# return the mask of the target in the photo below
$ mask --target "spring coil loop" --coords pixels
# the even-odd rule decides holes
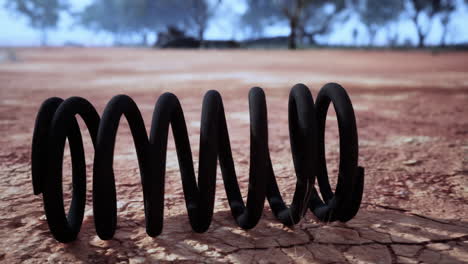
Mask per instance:
[[[353,107],[345,90],[339,84],[329,83],[320,90],[315,105],[309,89],[304,84],[297,84],[290,90],[288,116],[292,155],[297,178],[296,188],[291,206],[286,205],[279,191],[273,170],[268,147],[267,109],[264,92],[260,87],[252,88],[249,93],[250,123],[250,170],[247,204],[243,201],[237,180],[221,95],[216,91],[207,92],[203,101],[201,122],[198,179],[196,180],[189,139],[182,109],[177,97],[169,92],[161,95],[154,109],[151,130],[148,138],[143,119],[135,102],[125,94],[116,96],[107,104],[101,119],[93,106],[84,98],[72,97],[65,100],[55,97],[47,99],[40,107],[35,124],[32,146],[32,179],[34,194],[43,194],[44,208],[51,234],[60,242],[69,242],[75,240],[80,230],[83,219],[86,197],[86,171],[82,138],[75,115],[80,115],[89,130],[95,151],[93,173],[93,209],[96,232],[101,239],[111,239],[115,233],[117,218],[116,192],[113,168],[113,156],[116,135],[121,116],[125,116],[129,124],[136,149],[142,182],[147,235],[156,236],[161,233],[163,225],[165,166],[169,124],[172,128],[179,164],[187,210],[191,226],[195,232],[204,232],[210,227],[214,209],[217,162],[219,160],[226,193],[233,217],[240,227],[246,229],[254,228],[261,217],[266,197],[276,218],[284,224],[290,226],[299,222],[309,208],[319,220],[328,222],[337,220],[345,222],[353,218],[359,209],[363,193],[364,169],[358,166],[358,137]],[[326,166],[324,137],[327,112],[331,101],[334,105],[338,120],[340,140],[340,159],[338,181],[335,193],[331,190]],[[62,185],[62,167],[65,143],[68,138],[72,160],[73,193],[69,213],[65,216]],[[313,186],[317,177],[322,200]]]

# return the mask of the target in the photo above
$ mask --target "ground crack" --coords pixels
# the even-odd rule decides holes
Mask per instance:
[[[229,253],[230,254],[245,250],[258,250],[279,249],[287,249],[292,248],[298,246],[305,246],[309,244],[314,243],[320,245],[346,246],[355,246],[378,245],[388,246],[395,245],[416,245],[425,246],[429,244],[436,243],[445,243],[455,241],[463,241],[468,240],[468,235],[459,237],[447,239],[436,239],[423,242],[388,242],[390,243],[374,241],[368,242],[364,242],[359,244],[339,243],[333,243],[315,242],[312,240],[305,242],[292,244],[288,245],[283,245],[285,246],[280,245],[272,247],[249,247],[239,248]]]

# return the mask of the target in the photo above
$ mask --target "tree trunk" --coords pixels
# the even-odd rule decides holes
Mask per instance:
[[[43,28],[41,30],[41,46],[47,46],[48,38],[47,29]]]
[[[448,31],[449,17],[447,16],[445,17],[443,17],[441,22],[443,29],[442,33],[440,46],[443,47],[447,46],[446,45],[446,38]]]
[[[447,26],[444,26],[444,27],[441,39],[441,47],[445,47],[446,45],[446,39],[447,33],[448,29],[447,31]]]
[[[141,45],[143,46],[147,46],[147,32],[143,32],[142,37],[142,41]]]
[[[368,28],[369,40],[368,47],[372,47],[374,44],[375,39],[377,31],[375,28]]]
[[[200,43],[200,47],[204,47],[204,30],[205,30],[203,26],[200,25],[199,27],[198,34],[198,39]]]
[[[292,50],[296,49],[297,48],[296,41],[297,20],[295,17],[294,17],[292,18],[290,18],[290,33],[288,41],[288,48]]]
[[[313,33],[311,33],[307,35],[309,42],[310,45],[317,45],[317,41],[315,39],[315,35],[317,34]]]
[[[359,31],[355,28],[354,30],[353,28],[353,34],[352,32],[353,38],[353,42],[355,47],[359,46],[358,45],[358,41],[357,40],[359,35]]]
[[[425,36],[419,28],[418,26],[418,48],[423,48],[424,46]]]
[[[395,31],[392,30],[391,25],[387,26],[386,30],[387,32],[387,41],[389,46],[393,48],[397,46],[398,44],[398,36],[399,38],[398,31],[398,24],[395,26],[397,27]]]
[[[412,19],[415,25],[418,36],[418,43],[417,47],[419,48],[423,48],[424,46],[424,42],[425,36],[420,27],[418,23],[419,12],[412,17]]]

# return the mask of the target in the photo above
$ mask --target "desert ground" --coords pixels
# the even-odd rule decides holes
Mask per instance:
[[[290,263],[468,263],[468,53],[464,52],[382,51],[306,50],[299,51],[271,50],[200,51],[116,48],[16,48],[16,61],[3,61],[0,67],[0,262],[9,263],[75,262],[122,263],[181,262]],[[77,240],[68,244],[58,243],[50,234],[43,209],[42,197],[33,195],[30,168],[31,144],[35,117],[41,103],[49,97],[81,96],[89,100],[101,114],[106,104],[114,95],[127,94],[135,100],[143,115],[148,131],[155,102],[163,92],[172,92],[178,96],[185,114],[195,165],[197,169],[201,105],[204,93],[211,89],[217,90],[222,94],[239,184],[245,199],[248,186],[249,156],[249,128],[248,91],[253,86],[262,87],[267,95],[270,151],[280,189],[287,202],[292,200],[296,179],[292,161],[287,120],[288,93],[295,83],[304,83],[310,88],[314,97],[326,82],[336,82],[344,86],[349,93],[356,114],[359,138],[359,162],[366,170],[363,202],[357,216],[347,223],[323,223],[316,221],[310,211],[295,228],[285,227],[274,218],[267,202],[260,222],[254,229],[246,231],[238,227],[231,216],[219,169],[215,209],[212,225],[206,233],[199,234],[192,231],[187,216],[174,143],[170,135],[167,162],[164,229],[160,236],[153,238],[146,235],[141,182],[136,155],[127,122],[122,119],[117,138],[114,162],[118,205],[118,228],[113,240],[101,241],[94,230],[92,207],[92,170],[93,150],[89,134],[81,121],[88,171],[88,191],[85,218]],[[333,186],[337,177],[339,146],[337,122],[334,112],[330,108],[326,133],[327,160]],[[69,205],[71,194],[71,163],[67,148],[64,164],[64,185],[65,205]]]

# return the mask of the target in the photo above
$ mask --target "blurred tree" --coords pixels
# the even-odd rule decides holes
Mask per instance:
[[[441,16],[440,20],[443,28],[440,45],[445,47],[446,43],[446,38],[448,31],[451,14],[456,10],[456,5],[455,0],[442,0],[441,3],[440,12],[439,12]],[[466,0],[464,1],[468,4],[468,1]]]
[[[158,1],[152,0],[132,0],[131,3],[134,4],[127,9],[130,14],[128,15],[129,19],[130,26],[134,31],[142,36],[142,44],[147,46],[147,37],[149,33],[156,31],[158,27],[157,18]]]
[[[124,16],[126,12],[125,7],[125,0],[111,0],[107,1],[101,0],[95,0],[82,11],[79,15],[79,19],[81,24],[87,28],[96,31],[103,31],[117,36],[117,38],[123,34],[128,31],[128,25],[126,24],[126,20]]]
[[[390,22],[385,25],[385,29],[387,33],[387,45],[391,47],[395,47],[398,45],[399,35],[399,21],[401,20],[395,20],[394,22]]]
[[[418,37],[418,47],[423,47],[425,39],[431,28],[433,11],[432,4],[433,1],[429,0],[410,0],[414,10],[414,12],[411,18],[415,25],[417,31]],[[429,21],[428,25],[424,30],[423,26],[423,23],[419,23],[420,17],[425,11],[428,15]]]
[[[326,1],[322,0],[312,0],[304,10],[303,19],[300,19],[298,31],[299,39],[306,38],[309,44],[317,44],[316,37],[320,35],[328,34],[331,30],[333,25],[338,22],[343,22],[349,18],[350,12],[343,12],[346,11],[350,11],[345,0]]]
[[[262,34],[264,30],[267,26],[275,24],[278,20],[282,20],[283,18],[282,14],[276,5],[272,5],[270,0],[247,0],[247,11],[243,15],[241,19],[242,23],[247,26],[250,30],[252,35],[256,37]]]
[[[405,8],[403,0],[382,0],[378,1],[372,0],[359,0],[357,10],[358,10],[361,20],[366,26],[368,30],[369,38],[369,45],[374,44],[376,34],[380,28],[385,27],[390,27],[391,22],[399,20],[401,14]],[[398,36],[396,32],[390,37],[390,41],[396,41]],[[389,36],[392,31],[388,30]]]
[[[188,10],[190,21],[196,28],[197,35],[198,39],[202,44],[204,39],[204,34],[206,30],[208,23],[208,21],[212,14],[209,4],[204,0],[190,0],[189,7],[187,8]]]
[[[124,0],[96,0],[89,5],[78,15],[80,23],[87,28],[96,31],[102,31],[113,34],[118,39],[124,35],[137,34],[142,34],[142,42],[146,42],[147,33],[155,30],[157,21],[156,19],[157,2],[149,0],[134,0],[130,1]]]
[[[279,10],[283,16],[287,18],[289,22],[290,32],[288,43],[288,49],[297,49],[297,36],[298,30],[301,26],[302,20],[304,19],[305,11],[308,5],[310,5],[312,1],[310,0],[282,0],[276,1],[278,6]]]
[[[295,49],[297,46],[297,41],[298,37],[307,36],[314,41],[315,35],[325,33],[328,29],[333,17],[337,15],[344,6],[344,0],[272,0],[247,0],[248,9],[243,16],[243,22],[251,28],[252,32],[257,33],[261,33],[266,26],[274,24],[280,21],[288,20],[290,31],[288,43],[288,49]],[[327,13],[327,9],[332,11]]]
[[[213,1],[203,0],[177,0],[174,12],[181,18],[182,24],[186,31],[193,31],[200,42],[203,46],[204,36],[205,32],[208,26],[210,20],[213,16],[218,7],[222,0]]]
[[[437,14],[442,14],[441,22],[445,28],[448,26],[449,19],[450,13],[455,10],[455,2],[452,0],[410,0],[414,11],[411,18],[414,23],[415,24],[418,36],[418,47],[424,47],[426,38],[430,31],[432,27],[433,19]],[[427,17],[428,21],[424,22],[421,18],[424,13]],[[445,32],[447,29],[444,29]],[[445,35],[443,38],[445,39]]]
[[[60,17],[60,12],[68,9],[68,2],[64,0],[8,0],[5,5],[6,8],[28,18],[30,26],[41,31],[41,45],[47,45],[47,31],[51,29],[56,28]]]
[[[354,28],[352,32],[352,36],[354,45],[357,46],[358,44],[357,39],[358,41],[359,32],[357,28]]]
[[[221,1],[217,0],[214,4],[206,0],[134,0],[130,1],[126,0],[96,0],[85,8],[80,15],[80,22],[87,28],[98,31],[104,31],[117,36],[136,34],[142,35],[142,42],[146,43],[147,35],[149,33],[165,29],[169,26],[177,27],[189,32],[194,33],[202,42],[209,21],[213,15],[216,8]]]

